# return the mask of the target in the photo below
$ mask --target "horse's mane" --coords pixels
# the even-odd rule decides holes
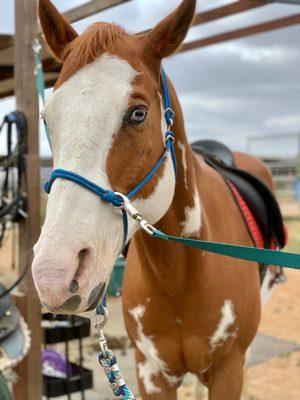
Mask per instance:
[[[105,52],[109,52],[113,54],[117,54],[117,50],[120,45],[120,40],[128,36],[124,29],[118,25],[114,24],[100,22],[102,23],[95,23],[88,28],[85,32],[70,43],[65,49],[61,57],[63,62],[68,58],[68,62],[84,65],[93,61]]]

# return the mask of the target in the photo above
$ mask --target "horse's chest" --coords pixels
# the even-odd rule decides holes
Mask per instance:
[[[146,386],[151,386],[157,377],[161,377],[170,383],[175,385],[180,381],[182,376],[187,372],[192,372],[200,377],[208,375],[215,359],[229,351],[235,339],[235,316],[230,304],[227,304],[221,315],[219,320],[212,324],[211,328],[203,330],[201,326],[210,327],[209,321],[203,321],[200,326],[200,321],[194,321],[196,324],[191,321],[185,321],[177,317],[171,319],[171,313],[166,314],[162,313],[153,313],[150,304],[147,306],[140,305],[130,310],[127,314],[127,327],[136,349],[137,353],[137,365],[139,377],[143,380]]]

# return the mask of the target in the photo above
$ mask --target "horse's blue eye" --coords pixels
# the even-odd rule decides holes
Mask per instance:
[[[142,105],[135,107],[134,108],[129,110],[124,119],[124,123],[127,124],[140,124],[144,122],[147,116],[148,112],[148,110],[146,106]]]
[[[144,121],[144,120],[146,116],[146,110],[135,110],[132,114],[132,118],[131,116],[132,121],[136,122],[140,122]]]

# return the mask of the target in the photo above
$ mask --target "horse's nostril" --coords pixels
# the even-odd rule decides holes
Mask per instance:
[[[89,250],[87,249],[83,249],[79,252],[78,256],[79,262],[79,267],[80,269],[80,265],[84,263],[85,258],[87,258],[89,253]]]
[[[68,290],[70,294],[76,294],[78,292],[79,288],[79,284],[77,280],[75,279],[73,279],[70,285]]]
[[[82,260],[88,252],[90,250],[86,249],[82,249],[79,253],[79,260]]]
[[[76,281],[79,286],[78,280],[82,274],[83,271],[86,264],[86,262],[90,255],[90,253],[89,249],[83,249],[79,252],[78,257],[78,267],[76,271],[72,282],[75,281]],[[72,286],[72,283],[71,284]]]

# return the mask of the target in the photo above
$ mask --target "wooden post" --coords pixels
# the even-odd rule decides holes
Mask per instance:
[[[28,134],[27,174],[28,178],[28,219],[20,224],[19,229],[19,269],[22,270],[30,254],[30,266],[32,259],[32,246],[37,241],[40,231],[40,177],[39,154],[39,105],[34,73],[35,67],[32,49],[32,42],[37,36],[38,29],[37,0],[15,0],[15,20],[14,73],[17,110],[23,112],[27,118]],[[33,282],[31,271],[30,269],[20,287],[21,291],[25,293],[25,318],[31,331],[32,341],[30,353],[19,367],[20,377],[19,383],[14,387],[14,395],[17,400],[41,400],[42,396],[41,351],[41,306]]]

